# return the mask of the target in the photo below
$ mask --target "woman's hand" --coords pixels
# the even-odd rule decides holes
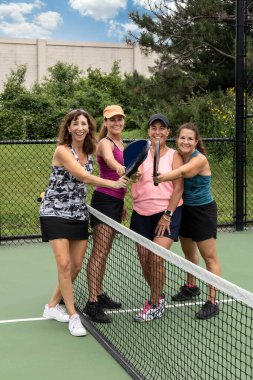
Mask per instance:
[[[136,183],[139,179],[141,176],[142,175],[140,171],[136,170],[138,171],[131,176],[131,181],[134,183]]]
[[[159,173],[157,173],[157,176],[153,177],[153,182],[158,184],[159,183],[163,182],[164,180],[163,175]]]
[[[166,229],[168,230],[169,236],[171,233],[170,228],[170,224],[171,220],[170,217],[166,216],[167,215],[162,215],[162,216],[159,221],[156,227],[155,232],[156,236],[159,237],[163,237]]]
[[[117,189],[122,188],[126,188],[129,182],[129,178],[125,177],[127,176],[123,176],[121,177],[120,177],[118,181],[112,181],[114,185],[113,187]]]
[[[123,166],[119,164],[117,168],[116,169],[117,174],[120,176],[124,175],[125,171],[125,166]]]

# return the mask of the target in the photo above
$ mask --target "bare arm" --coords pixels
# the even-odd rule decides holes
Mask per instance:
[[[97,154],[98,154],[103,157],[103,158],[108,166],[112,169],[116,171],[118,175],[123,175],[125,172],[125,167],[120,164],[115,160],[112,149],[112,143],[111,141],[106,139],[102,139],[99,143]]]
[[[187,163],[183,165],[176,169],[166,173],[158,175],[154,180],[154,181],[158,183],[166,181],[173,181],[180,178],[190,178],[195,176],[196,175],[201,173],[207,164],[208,162],[205,156],[201,154],[197,155],[199,156],[194,157]]]
[[[178,205],[178,204],[183,192],[183,178],[179,178],[174,181],[173,182],[173,192],[169,201],[167,208],[169,211],[174,212]],[[157,225],[155,232],[156,233],[158,237],[162,237],[164,232],[164,228],[168,230],[169,234],[171,233],[170,228],[170,217],[166,216],[167,215],[162,215]],[[182,157],[177,153],[179,152],[175,152],[173,159],[172,166],[173,171],[175,171],[182,166],[183,162]],[[156,177],[159,178],[160,176]]]
[[[178,205],[180,198],[182,197],[184,186],[183,178],[179,178],[173,181],[173,192],[171,198],[169,202],[168,209],[173,212],[174,212]],[[172,166],[173,171],[178,170],[183,166],[183,162],[182,158],[179,154],[178,152],[175,152],[173,159]]]
[[[121,178],[117,181],[113,181],[105,179],[95,176],[91,174],[82,167],[75,159],[69,148],[65,146],[61,145],[56,148],[53,159],[53,162],[57,162],[57,165],[62,166],[74,176],[74,177],[87,184],[90,184],[94,186],[99,186],[113,188],[126,188],[128,183],[128,179],[124,177]]]

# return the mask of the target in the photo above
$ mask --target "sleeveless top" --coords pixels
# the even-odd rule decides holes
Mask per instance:
[[[137,182],[132,185],[133,209],[141,215],[149,216],[163,211],[169,208],[169,201],[173,192],[173,182],[165,182],[161,183],[160,182],[158,186],[154,186],[153,179],[153,158],[149,150],[146,160],[139,168],[140,173],[141,171],[141,176]],[[160,157],[159,166],[159,171],[163,172],[172,171],[172,164],[175,151],[174,149],[169,148],[164,156]],[[182,205],[183,201],[180,199],[178,206]]]
[[[97,160],[99,168],[99,176],[104,179],[108,179],[110,180],[117,181],[120,177],[115,170],[110,168],[106,163],[102,156],[97,155]],[[125,189],[116,189],[101,187],[96,187],[96,191],[106,194],[119,199],[124,199],[127,190]],[[119,164],[123,165],[124,160],[123,159],[123,153],[112,140],[108,137],[105,137],[109,140],[114,144],[113,154],[114,158]]]
[[[191,206],[196,206],[208,204],[212,202],[213,198],[211,192],[211,176],[197,175],[191,178],[184,178],[184,189],[183,196],[184,204]],[[196,150],[191,154],[190,159],[197,156],[200,152]]]
[[[40,216],[42,217],[46,216],[59,217],[72,220],[84,221],[89,219],[86,204],[86,197],[87,189],[85,184],[74,177],[63,167],[56,166],[52,166],[52,171],[49,179],[49,183],[40,207]],[[82,166],[90,173],[92,173],[92,157],[89,155],[86,163]],[[70,145],[70,149],[78,163],[79,159],[73,147]]]

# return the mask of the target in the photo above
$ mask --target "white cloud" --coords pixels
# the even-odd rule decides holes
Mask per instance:
[[[21,22],[25,21],[25,16],[28,14],[32,13],[34,9],[39,8],[44,4],[40,0],[35,0],[34,3],[27,3],[23,2],[17,3],[4,3],[0,4],[0,20],[2,20],[6,18],[8,18],[17,22]]]
[[[117,16],[120,10],[126,9],[127,5],[127,0],[73,0],[69,0],[69,4],[73,9],[78,11],[82,16],[89,16],[96,20],[100,20],[105,21],[109,19],[112,19]]]
[[[56,12],[48,11],[49,12],[44,12],[40,14],[35,18],[35,22],[45,29],[53,30],[62,23],[62,18],[60,14]]]
[[[136,6],[145,8],[146,10],[150,10],[150,7],[153,8],[156,6],[159,8],[161,7],[163,9],[168,9],[171,11],[175,10],[175,4],[174,0],[166,0],[168,1],[160,0],[133,0],[133,4]],[[167,4],[164,4],[165,3]]]
[[[133,4],[136,6],[142,7],[146,9],[149,9],[149,6],[153,6],[161,4],[161,0],[133,0]]]
[[[0,24],[0,31],[5,35],[11,37],[32,38],[39,38],[43,39],[51,37],[50,36],[50,32],[41,27],[36,25],[36,24],[24,22],[22,23],[11,23],[3,22],[1,23]]]
[[[108,36],[117,36],[118,40],[122,40],[127,34],[129,32],[138,32],[138,30],[139,30],[137,25],[133,23],[120,23],[113,20],[110,20],[108,23]]]
[[[0,4],[0,32],[6,36],[11,37],[34,38],[48,38],[51,36],[51,32],[55,29],[61,24],[62,20],[61,15],[56,12],[43,12],[36,14],[35,12],[39,10],[45,5],[42,1],[38,0],[34,0],[34,2],[28,3],[24,2],[14,3],[4,3]]]

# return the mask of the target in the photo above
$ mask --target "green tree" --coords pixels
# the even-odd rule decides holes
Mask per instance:
[[[126,130],[136,129],[138,135],[146,121],[152,107],[155,108],[155,103],[146,91],[152,82],[136,73],[123,77],[119,70],[119,65],[116,61],[110,73],[104,73],[97,69],[89,69],[85,76],[77,66],[59,62],[49,69],[49,73],[42,83],[37,83],[30,89],[25,88],[25,80],[26,68],[22,66],[10,74],[0,97],[0,120],[3,126],[0,131],[0,139],[55,139],[60,121],[67,111],[74,108],[85,108],[97,120],[99,128],[102,121],[102,111],[108,104],[121,104],[125,111],[127,116]]]
[[[160,57],[156,70],[163,77],[174,78],[173,81],[177,81],[178,92],[183,96],[183,92],[192,90],[196,93],[216,90],[220,88],[225,89],[234,85],[234,72],[235,32],[235,0],[182,0],[170,1],[162,0],[154,4],[148,0],[149,8],[148,12],[141,14],[137,11],[130,13],[130,17],[140,30],[139,36],[131,32],[126,39],[128,43],[138,42],[146,52],[151,51],[159,53]],[[186,86],[181,86],[186,80]],[[172,9],[172,3],[176,5]],[[169,84],[173,87],[173,82]]]
[[[126,114],[126,124],[124,137],[135,138],[146,137],[147,121],[151,114],[161,112],[167,115],[171,123],[172,136],[175,136],[175,131],[180,124],[191,120],[197,123],[201,129],[202,135],[206,137],[230,136],[233,132],[233,114],[230,110],[234,97],[223,91],[198,96],[193,93],[188,94],[190,86],[187,77],[180,76],[176,68],[174,72],[165,71],[161,74],[155,73],[150,78],[146,78],[136,72],[122,76],[119,71],[118,63],[116,62],[110,73],[104,73],[97,69],[89,69],[85,75],[76,66],[60,63],[51,68],[48,77],[45,77],[42,83],[37,83],[30,89],[25,89],[25,78],[26,68],[22,66],[12,72],[5,83],[5,87],[0,97],[0,120],[1,124],[0,135],[0,140],[13,139],[55,139],[60,121],[67,111],[74,108],[84,108],[96,119],[99,128],[102,122],[102,112],[105,106],[112,104],[121,104]],[[183,95],[179,92],[183,88]]]
[[[26,138],[26,132],[25,119],[19,105],[22,103],[21,99],[28,94],[28,90],[25,87],[25,80],[26,70],[27,70],[25,65],[20,65],[15,72],[13,69],[4,84],[4,89],[0,96],[0,122],[1,126],[0,133],[0,139],[4,140],[13,139],[22,139]]]
[[[76,65],[68,64],[62,62],[58,62],[53,66],[49,68],[48,72],[48,76],[44,78],[44,82],[40,85],[44,92],[49,92],[51,96],[55,96],[56,98],[61,99],[66,97],[69,98],[71,94],[75,91],[76,86],[79,82],[82,71]]]

